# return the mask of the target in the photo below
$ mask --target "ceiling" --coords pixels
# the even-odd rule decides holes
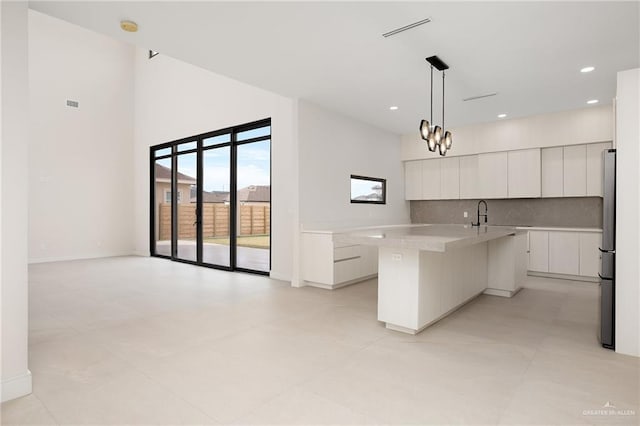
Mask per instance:
[[[31,8],[147,49],[151,49],[226,76],[290,97],[304,99],[399,134],[417,132],[419,120],[429,113],[429,74],[425,56],[438,55],[450,66],[446,78],[446,123],[452,127],[498,120],[497,114],[506,113],[509,118],[587,107],[587,99],[598,99],[606,105],[615,95],[616,72],[640,66],[639,2],[264,2],[121,2],[81,2],[30,1]],[[384,32],[430,17],[431,22],[388,38],[381,37]],[[434,116],[440,117],[441,76],[436,72]],[[137,33],[125,33],[118,26],[122,19],[134,20],[140,26]],[[465,98],[496,92],[496,96],[464,102]],[[581,67],[595,66],[595,72],[580,74]],[[399,106],[397,111],[388,110],[391,105]]]

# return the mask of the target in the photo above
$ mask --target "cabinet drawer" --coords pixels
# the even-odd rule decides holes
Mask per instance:
[[[334,262],[361,256],[362,254],[361,245],[349,245],[351,246],[338,247],[334,248]]]
[[[362,257],[358,257],[334,262],[334,284],[337,284],[356,279],[361,277],[362,261]]]

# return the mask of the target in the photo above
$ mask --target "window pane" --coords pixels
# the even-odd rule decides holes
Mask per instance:
[[[385,200],[385,190],[384,179],[362,179],[355,177],[351,177],[351,202],[362,202],[383,203]]]
[[[159,255],[171,256],[171,216],[172,212],[171,203],[171,158],[160,159],[155,161],[154,177],[155,181],[155,204],[154,208],[155,212],[155,253]]]
[[[225,143],[229,143],[231,139],[231,135],[229,134],[222,134],[224,135],[220,135],[209,138],[203,140],[203,147],[206,147]]]
[[[236,263],[237,267],[259,271],[268,272],[270,268],[270,209],[271,205],[270,168],[270,140],[266,140],[237,146],[237,218],[237,240]]]
[[[264,127],[258,128],[237,133],[237,141],[241,141],[250,139],[265,136],[269,136],[271,129],[269,125]]]
[[[189,142],[180,144],[177,146],[177,150],[178,152],[195,149],[197,148],[197,142],[195,141],[191,142]]]
[[[178,192],[177,197],[178,211],[177,226],[178,230],[177,253],[178,258],[186,260],[196,261],[196,238],[197,234],[196,197],[196,192],[197,160],[196,153],[190,153],[177,156],[177,182]]]
[[[168,147],[163,149],[157,150],[155,152],[155,157],[159,157],[172,154],[171,153],[171,147]]]
[[[230,211],[229,198],[231,149],[229,145],[217,148],[209,149],[203,152],[203,189],[201,193],[203,203],[202,209],[203,244],[202,259],[203,263],[230,267],[230,243]]]

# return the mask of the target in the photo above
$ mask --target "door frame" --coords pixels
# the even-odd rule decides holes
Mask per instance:
[[[149,229],[149,240],[150,256],[200,266],[228,271],[236,271],[268,276],[270,272],[249,269],[237,266],[237,248],[238,226],[237,215],[239,208],[237,197],[237,147],[255,142],[269,140],[270,205],[269,218],[269,271],[271,267],[272,231],[271,227],[273,207],[272,198],[272,135],[271,118],[267,118],[256,121],[184,138],[156,145],[150,146],[149,151],[150,178]],[[230,262],[229,266],[211,264],[202,262],[203,242],[203,226],[202,222],[203,204],[202,194],[203,184],[203,152],[226,146],[230,147],[230,177],[229,238]],[[196,153],[196,261],[177,258],[177,238],[178,228],[176,219],[178,214],[178,190],[177,167],[179,155]],[[156,200],[155,161],[167,158],[171,159],[171,244],[170,256],[156,253]],[[245,131],[261,128],[267,126],[271,127],[269,135],[237,141],[237,134]],[[203,140],[230,133],[230,141],[222,143],[209,147],[203,147]],[[197,142],[196,148],[177,152],[177,146],[186,142]],[[169,148],[171,153],[155,157],[155,152]]]

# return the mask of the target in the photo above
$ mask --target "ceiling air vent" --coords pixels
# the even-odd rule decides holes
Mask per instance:
[[[491,93],[464,98],[463,101],[471,101],[489,97],[496,96],[497,94],[497,92],[492,92],[494,93]]]
[[[382,34],[382,36],[386,38],[395,35],[399,33],[416,27],[427,23],[431,22],[431,18],[427,18],[404,26],[403,26]]]

